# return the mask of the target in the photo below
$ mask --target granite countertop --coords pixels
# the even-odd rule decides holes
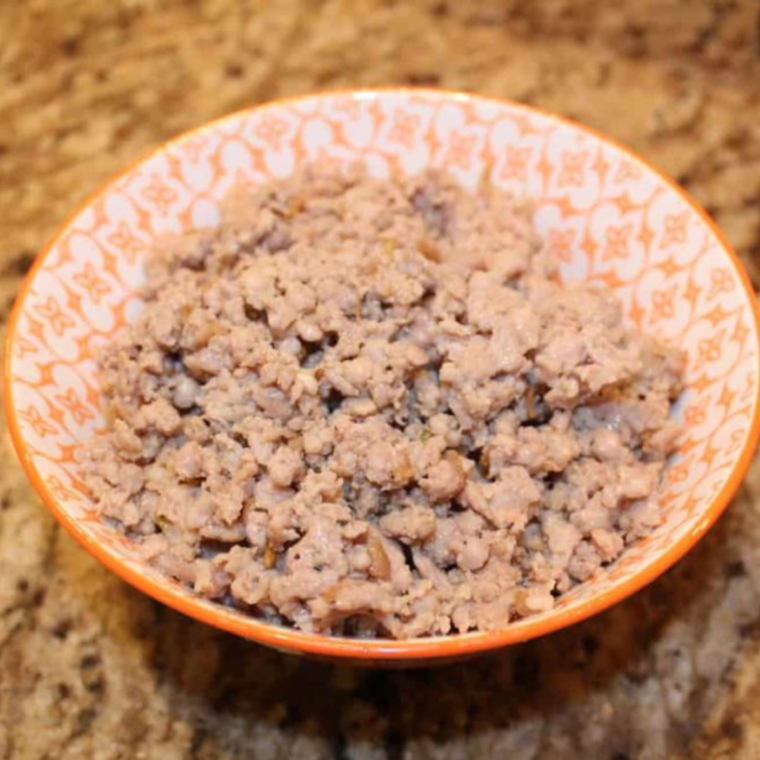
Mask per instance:
[[[755,759],[760,757],[760,467],[757,462],[727,515],[689,558],[637,596],[593,620],[551,637],[452,667],[402,672],[358,671],[282,656],[195,623],[160,606],[118,581],[60,531],[25,481],[4,434],[0,476],[0,759],[140,758],[402,760],[562,760]],[[541,0],[414,0],[284,0],[256,3],[208,0],[30,0],[0,3],[0,319],[4,322],[21,278],[44,240],[82,198],[120,167],[172,134],[234,109],[273,97],[339,86],[402,83],[439,85],[507,96],[574,116],[628,143],[683,182],[715,216],[753,272],[760,252],[760,29],[756,0]]]

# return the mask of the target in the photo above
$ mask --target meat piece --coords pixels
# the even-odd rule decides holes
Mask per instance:
[[[437,519],[434,511],[428,507],[414,504],[388,513],[379,520],[379,525],[384,534],[410,544],[418,543],[427,539],[435,532]]]
[[[455,454],[438,461],[427,470],[425,476],[420,482],[421,487],[434,502],[438,502],[450,500],[457,496],[466,484],[466,472],[459,456]]]
[[[293,448],[286,446],[282,446],[269,458],[268,467],[269,476],[275,484],[280,487],[288,487],[301,476],[303,467],[302,458],[298,451]]]
[[[512,466],[500,471],[497,481],[484,483],[469,480],[463,492],[463,500],[466,505],[483,516],[498,528],[510,527],[521,531],[532,516],[532,509],[541,499],[541,491],[536,483],[530,476],[526,467]]]

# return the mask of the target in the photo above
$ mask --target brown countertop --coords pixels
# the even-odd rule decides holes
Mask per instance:
[[[646,760],[698,758],[748,760],[760,758],[760,466],[756,464],[725,519],[676,569],[628,602],[569,631],[453,667],[405,672],[363,672],[281,656],[182,618],[119,582],[58,529],[24,479],[3,435],[0,476],[0,759],[134,758],[404,760]],[[760,258],[760,25],[755,0],[543,0],[539,2],[439,0],[284,0],[247,3],[221,0],[30,0],[0,3],[0,315],[2,321],[34,253],[73,207],[109,175],[168,136],[231,110],[273,97],[341,86],[398,83],[432,84],[512,97],[578,118],[626,142],[678,178],[710,209],[748,263]]]

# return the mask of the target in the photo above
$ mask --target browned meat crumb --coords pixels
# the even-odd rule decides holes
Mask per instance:
[[[496,193],[471,195],[433,172],[404,181],[376,181],[358,170],[311,166],[291,178],[229,197],[220,228],[165,240],[149,259],[145,310],[102,356],[102,382],[114,425],[91,446],[90,484],[102,512],[139,543],[146,559],[209,597],[242,607],[264,619],[322,633],[401,638],[500,628],[512,620],[552,608],[556,596],[592,576],[659,523],[653,496],[676,432],[667,414],[681,384],[681,354],[626,326],[612,294],[581,285],[560,285],[526,208]]]

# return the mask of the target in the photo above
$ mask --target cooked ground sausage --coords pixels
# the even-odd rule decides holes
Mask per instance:
[[[103,351],[100,368],[112,426],[91,444],[89,483],[102,513],[139,544],[146,560],[209,596],[278,623],[320,633],[403,638],[499,628],[517,618],[551,609],[557,596],[591,577],[659,523],[655,490],[677,433],[668,411],[681,386],[682,354],[627,326],[612,294],[583,285],[561,285],[531,221],[530,207],[490,190],[471,195],[435,172],[393,182],[373,179],[357,168],[309,166],[289,179],[230,195],[218,229],[164,239],[149,258],[144,312]]]

